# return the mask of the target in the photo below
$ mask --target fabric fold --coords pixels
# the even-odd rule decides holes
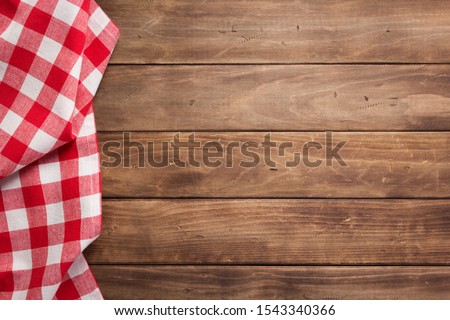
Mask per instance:
[[[82,254],[83,250],[101,233],[101,186],[98,149],[92,102],[119,35],[117,28],[93,0],[25,0],[21,1],[5,0],[0,5],[0,72],[0,299],[99,299],[102,295]]]

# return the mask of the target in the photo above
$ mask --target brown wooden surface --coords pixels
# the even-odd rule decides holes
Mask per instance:
[[[450,67],[446,65],[400,65],[378,66],[373,65],[329,66],[304,66],[195,66],[149,67],[111,66],[106,73],[104,81],[95,100],[98,129],[119,131],[140,130],[160,131],[183,130],[305,130],[450,130]]]
[[[426,201],[412,200],[267,200],[139,200],[123,201],[105,200],[103,207],[104,218],[102,235],[88,251],[89,262],[105,264],[125,263],[174,264],[261,264],[280,265],[337,264],[397,264],[422,265],[450,264],[450,252],[448,242],[450,235],[450,200]]]
[[[149,1],[135,0],[100,0],[99,3],[120,28],[122,34],[115,54],[112,59],[113,63],[305,63],[370,62],[449,62],[450,42],[449,44],[450,29],[447,0],[420,1],[414,0],[380,0],[376,1],[358,0],[349,1],[307,0],[282,1],[264,0],[153,0]]]
[[[313,141],[324,142],[325,131],[334,129],[334,141],[348,140],[340,153],[349,166],[285,168],[281,156],[272,155],[280,163],[275,169],[261,164],[254,168],[239,168],[239,160],[249,160],[234,152],[234,168],[178,168],[172,164],[166,168],[137,167],[136,147],[131,149],[130,168],[103,166],[104,226],[101,237],[86,252],[105,298],[115,299],[450,299],[450,208],[450,64],[450,2],[445,0],[420,1],[316,0],[98,0],[99,4],[119,27],[122,34],[95,101],[100,147],[109,140],[121,141],[123,132],[131,132],[132,141],[170,141],[179,130],[183,141],[193,131],[200,142],[261,141],[266,132],[273,131],[271,140],[295,142],[295,151],[300,151],[303,143]],[[323,150],[311,152],[311,160],[323,159]],[[286,149],[285,160],[293,160],[293,149]]]
[[[235,266],[94,266],[93,271],[100,285],[104,290],[105,297],[109,299],[124,299],[131,297],[138,299],[302,299],[324,299],[328,300],[343,299],[450,299],[450,269],[446,267],[337,267]]]
[[[362,133],[336,132],[333,137],[335,144],[339,141],[348,141],[339,153],[349,166],[343,168],[334,161],[333,166],[307,167],[302,164],[293,168],[286,168],[283,162],[294,159],[292,151],[301,152],[301,146],[311,140],[324,144],[324,133],[272,133],[272,141],[282,142],[293,141],[294,148],[285,149],[285,157],[281,157],[274,150],[272,159],[280,164],[277,168],[270,168],[264,164],[262,148],[252,149],[260,155],[261,161],[256,168],[243,168],[238,166],[241,160],[246,161],[252,160],[234,150],[234,168],[227,168],[223,165],[217,168],[193,167],[180,168],[171,163],[169,167],[155,169],[148,166],[139,169],[137,148],[130,149],[130,167],[103,168],[104,197],[146,198],[157,197],[214,197],[243,198],[248,197],[335,198],[447,198],[450,193],[450,156],[450,132],[419,133]],[[263,141],[265,133],[232,132],[224,133],[213,133],[201,132],[196,134],[196,138],[199,142],[218,141],[225,145],[232,141]],[[162,141],[172,141],[174,133],[133,133],[130,139],[145,144],[152,140],[159,149]],[[101,146],[106,141],[121,141],[122,133],[104,133],[99,136]],[[311,160],[324,159],[324,149],[310,152]],[[180,141],[187,141],[187,134],[183,134]],[[181,152],[181,159],[187,159],[186,152]],[[196,152],[196,159],[202,159],[200,152]],[[155,158],[159,160],[161,155],[156,152]],[[117,149],[125,157],[121,149]]]

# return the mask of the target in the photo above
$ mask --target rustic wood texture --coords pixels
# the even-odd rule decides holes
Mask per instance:
[[[238,266],[94,266],[93,271],[107,299],[128,299],[132,296],[136,299],[301,299],[327,300],[344,299],[450,299],[450,269],[446,267],[334,267]]]
[[[450,67],[446,65],[401,65],[379,66],[370,65],[332,66],[172,66],[146,67],[110,66],[95,101],[98,129],[119,131],[134,130],[142,131],[201,130],[292,130],[365,130],[450,130]]]
[[[273,265],[348,264],[396,264],[423,265],[450,264],[450,252],[448,242],[450,238],[450,200],[424,201],[414,200],[223,200],[143,200],[121,201],[105,200],[103,207],[104,218],[102,235],[88,251],[88,260],[93,263],[110,264],[124,263],[175,264],[268,264]]]
[[[172,163],[164,168],[139,167],[136,146],[124,156],[123,146],[116,150],[130,166],[111,167],[112,158],[103,154],[104,227],[101,236],[86,253],[105,297],[111,299],[450,299],[450,156],[450,41],[450,2],[446,0],[421,1],[315,0],[98,0],[99,4],[119,27],[122,34],[95,101],[100,147],[109,141],[122,141],[122,132],[131,132],[132,141],[153,142],[157,148],[154,157],[158,162],[161,157],[160,142],[170,142],[176,132],[181,131],[181,140],[186,141],[189,133],[196,132],[197,142],[216,141],[225,146],[230,142],[263,141],[265,133],[272,131],[272,141],[294,143],[294,148],[287,148],[283,158],[274,150],[271,158],[279,163],[275,169],[265,166],[262,147],[252,149],[262,161],[254,168],[238,167],[240,160],[251,161],[235,149],[233,167],[178,168]],[[310,168],[302,164],[288,169],[285,165],[306,142],[314,141],[324,144],[325,130],[334,130],[334,145],[341,140],[348,141],[339,153],[348,164]],[[310,151],[311,161],[324,160],[324,149]],[[186,159],[186,151],[182,149],[181,158]]]
[[[253,168],[239,168],[240,161],[252,161],[234,149],[232,168],[227,168],[223,163],[221,167],[214,168],[202,166],[198,168],[191,167],[179,168],[172,163],[164,168],[138,167],[137,147],[124,154],[120,148],[115,151],[122,153],[122,158],[129,160],[130,167],[119,166],[114,168],[104,167],[102,172],[104,184],[103,192],[105,197],[149,198],[154,197],[212,197],[243,198],[248,197],[297,198],[447,198],[450,193],[450,156],[450,132],[419,133],[372,133],[340,132],[333,134],[334,145],[341,141],[348,141],[339,153],[349,166],[343,167],[333,160],[333,166],[307,167],[303,164],[292,168],[287,168],[284,162],[294,160],[293,151],[301,152],[303,144],[312,141],[324,144],[325,133],[272,133],[271,139],[277,143],[293,141],[293,148],[285,148],[285,156],[281,157],[278,152],[272,151],[272,159],[278,163],[278,168],[270,168],[263,162],[264,154],[261,147],[252,149],[260,155],[259,165]],[[215,133],[199,132],[194,137],[203,145],[207,141],[216,141],[226,145],[233,141],[243,142],[248,141],[263,142],[265,133],[232,132],[226,133]],[[161,157],[161,141],[172,141],[175,133],[133,133],[130,140],[140,142],[146,145],[143,155],[147,153],[147,141],[153,141],[155,145],[154,158],[159,161]],[[121,141],[122,133],[102,133],[99,138],[101,147],[106,141]],[[324,149],[310,151],[310,161],[323,160],[325,156]],[[187,141],[187,134],[180,134],[180,141]],[[181,159],[187,159],[185,148],[180,154]],[[196,153],[196,159],[201,160],[200,147]],[[103,161],[111,161],[104,156]]]
[[[277,1],[267,0],[208,0],[204,1],[194,0],[100,0],[99,3],[121,30],[121,38],[111,62],[116,63],[327,63],[360,62],[449,62],[450,42],[450,27],[448,15],[448,0],[423,1],[411,0],[391,0],[368,1],[364,0],[342,1],[312,0]]]

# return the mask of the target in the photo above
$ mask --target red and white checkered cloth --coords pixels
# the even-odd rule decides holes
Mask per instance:
[[[101,233],[101,195],[98,148],[93,113],[92,101],[118,37],[118,29],[93,0],[0,0],[0,251],[0,299],[101,299],[102,295],[81,252]]]

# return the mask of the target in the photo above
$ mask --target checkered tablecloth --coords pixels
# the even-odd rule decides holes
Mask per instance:
[[[101,227],[101,191],[99,171],[99,158],[94,119],[92,101],[118,38],[118,29],[93,0],[0,0],[0,251],[0,299],[98,299],[102,298],[96,282],[82,254],[83,250],[99,235]]]

